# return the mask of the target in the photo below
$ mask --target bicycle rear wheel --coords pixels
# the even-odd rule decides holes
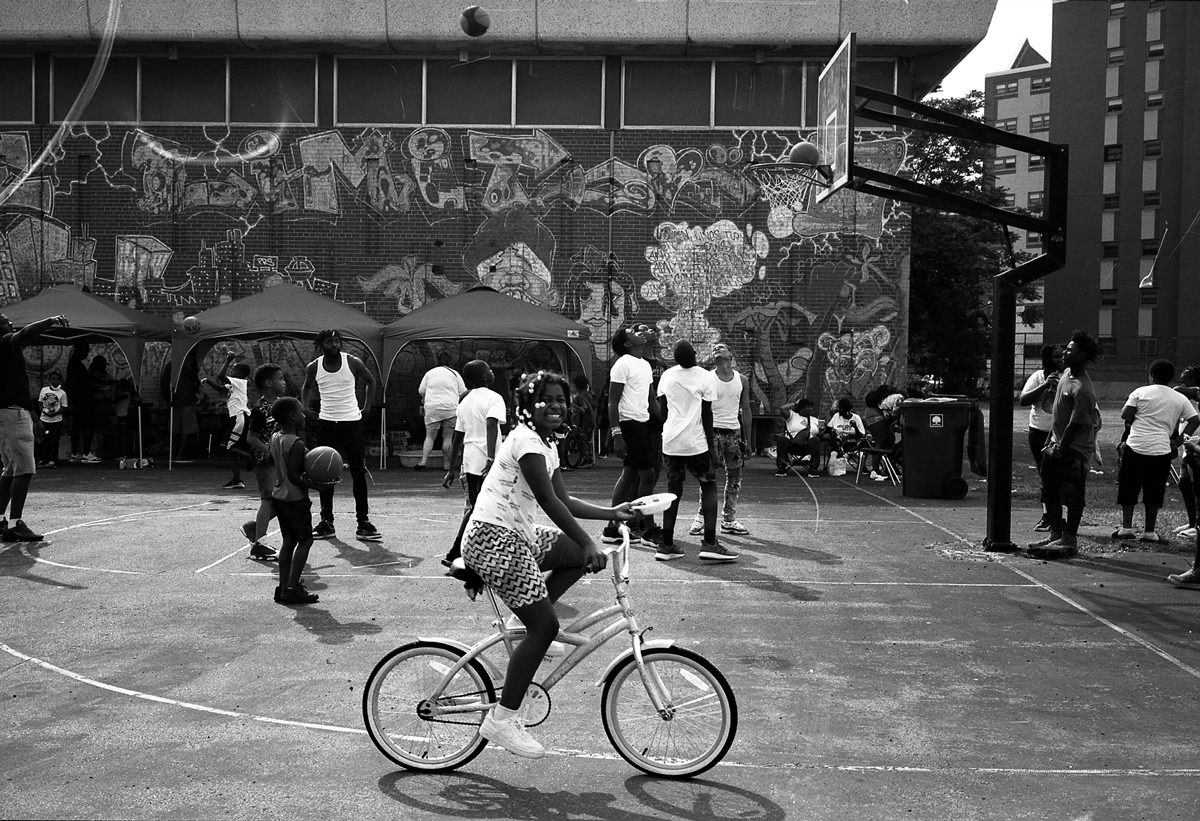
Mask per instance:
[[[495,701],[494,685],[482,665],[473,659],[439,691],[435,690],[446,674],[464,655],[462,650],[452,645],[420,640],[397,648],[381,659],[367,680],[362,701],[363,717],[368,734],[375,746],[392,761],[409,769],[433,772],[456,769],[476,757],[488,742],[477,733],[489,705]],[[476,706],[478,710],[439,715],[437,708]]]
[[[648,675],[662,683],[669,716],[664,717],[655,710],[632,655],[606,678],[601,704],[603,725],[610,741],[619,754],[635,767],[649,774],[673,778],[690,777],[706,771],[722,759],[733,742],[737,727],[737,707],[733,692],[722,674],[712,663],[693,651],[673,647],[647,650],[643,655]]]
[[[587,438],[579,429],[573,429],[566,435],[564,451],[564,461],[567,467],[574,469],[582,466],[585,460],[587,449]]]

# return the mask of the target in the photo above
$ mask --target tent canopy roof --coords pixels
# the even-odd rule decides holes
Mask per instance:
[[[590,329],[557,313],[506,295],[486,286],[477,286],[457,295],[426,304],[383,328],[385,372],[389,372],[399,351],[407,344],[418,341],[445,339],[507,339],[558,343],[574,351],[587,375],[591,376],[591,358]]]

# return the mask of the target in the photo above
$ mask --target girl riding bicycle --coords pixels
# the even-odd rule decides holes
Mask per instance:
[[[576,519],[627,521],[634,516],[628,502],[611,508],[593,505],[569,495],[561,477],[554,431],[567,420],[569,387],[562,374],[540,371],[521,377],[515,396],[517,424],[499,448],[493,466],[485,478],[464,535],[462,547],[463,561],[510,607],[526,628],[526,636],[512,651],[499,704],[485,717],[479,735],[517,755],[534,759],[545,755],[544,747],[526,732],[518,714],[526,692],[560,625],[552,604],[585,573],[604,570],[608,559]],[[535,524],[534,517],[540,507],[558,529]]]

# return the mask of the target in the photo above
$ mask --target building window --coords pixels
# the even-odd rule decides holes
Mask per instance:
[[[997,158],[993,160],[993,171],[999,173],[1012,172],[1016,170],[1016,165],[1017,161],[1015,156]]]
[[[1156,60],[1150,60],[1145,63],[1145,77],[1144,90],[1147,92],[1155,92],[1160,90],[1160,72],[1161,62]]]
[[[1123,15],[1125,11],[1125,2],[1122,0],[1115,0],[1109,4],[1109,13],[1110,17]]]
[[[1117,165],[1112,163],[1105,163],[1102,169],[1102,194],[1116,194]]]
[[[1119,194],[1106,194],[1103,198],[1103,208],[1108,209],[1115,209],[1119,207]]]
[[[335,65],[336,119],[337,124],[417,124],[422,122],[423,108],[424,61],[419,59],[338,58]]]
[[[1163,105],[1164,97],[1163,92],[1154,92],[1146,95],[1146,107],[1148,108],[1159,107]]]
[[[623,123],[627,126],[649,126],[706,127],[710,125],[711,105],[712,62],[706,61],[657,60],[624,60],[623,65]]]
[[[1162,143],[1158,140],[1146,140],[1144,143],[1144,157],[1159,157],[1162,153]]]
[[[456,60],[431,59],[426,62],[426,122],[432,124],[459,125],[475,124],[507,125],[512,123],[513,66],[511,61],[478,60],[461,63]]]
[[[1048,114],[1038,114],[1030,115],[1030,132],[1047,131],[1050,127],[1050,115]]]
[[[229,60],[229,101],[230,121],[236,123],[281,125],[287,123],[316,124],[316,58],[278,58],[236,57]]]
[[[1016,203],[1015,204],[1016,197],[1015,193],[1008,191],[1003,191],[1001,194],[1001,199],[1003,207],[1014,207]]]
[[[1140,304],[1146,306],[1154,306],[1158,304],[1158,293],[1156,288],[1145,288],[1143,289],[1139,289],[1139,294]]]
[[[1148,58],[1153,59],[1162,59],[1165,55],[1165,45],[1160,42],[1158,43],[1152,43],[1148,45],[1147,50]]]
[[[1119,257],[1119,247],[1116,242],[1102,243],[1102,258],[1109,259],[1115,259]]]
[[[997,97],[1014,96],[1018,93],[1018,83],[1015,81],[998,83],[995,89],[995,93]]]
[[[30,57],[0,57],[0,88],[5,88],[9,90],[0,95],[0,122],[9,123],[32,123],[34,119],[34,58]]]
[[[1026,245],[1028,247],[1040,247],[1043,241],[1041,233],[1031,231],[1027,232]]]
[[[1154,335],[1155,316],[1156,308],[1152,307],[1139,307],[1138,314],[1138,326],[1137,335],[1142,338],[1153,337]]]
[[[717,127],[755,126],[800,127],[803,122],[805,64],[801,62],[788,63],[780,62],[762,63],[717,61],[716,65],[715,90],[715,123]],[[886,91],[893,91],[891,82],[880,88]],[[815,120],[816,112],[810,112],[808,119]]]
[[[1153,258],[1158,253],[1159,245],[1156,240],[1143,240],[1142,245],[1141,252],[1143,256]]]
[[[1144,240],[1150,239],[1151,240],[1157,238],[1156,225],[1157,208],[1144,208],[1141,213],[1141,238]]]
[[[1102,290],[1100,296],[1100,304],[1104,307],[1115,307],[1117,304],[1118,292],[1114,289]]]
[[[1123,48],[1116,48],[1108,50],[1108,61],[1109,65],[1117,65],[1122,64],[1124,60],[1125,52]]]
[[[1101,216],[1101,240],[1106,243],[1110,243],[1116,241],[1116,213],[1112,211],[1104,211]]]
[[[1159,120],[1159,111],[1156,109],[1148,110],[1143,113],[1143,139],[1148,140],[1155,140],[1159,138],[1158,130]]]
[[[133,123],[138,122],[137,101],[138,73],[137,57],[112,57],[89,102],[79,117],[82,122],[96,121]],[[64,119],[83,86],[92,66],[92,57],[54,57],[52,64],[52,117],[56,122]]]
[[[1118,112],[1122,110],[1123,106],[1123,101],[1121,98],[1107,99],[1106,110],[1109,112]]]
[[[1038,155],[1030,155],[1028,159],[1028,169],[1030,171],[1043,169],[1045,165],[1045,158]]]
[[[1138,339],[1138,349],[1139,355],[1150,356],[1156,356],[1158,352],[1157,349],[1157,339],[1152,338]]]
[[[1049,92],[1051,87],[1051,78],[1048,74],[1031,78],[1030,90],[1032,94]]]
[[[1158,206],[1161,201],[1161,196],[1159,192],[1155,191],[1153,192],[1146,192],[1143,197],[1143,204],[1146,206]]]
[[[1152,10],[1147,12],[1146,21],[1146,38],[1147,42],[1153,42],[1161,40],[1161,26],[1162,14],[1161,10]]]
[[[1036,191],[1034,192],[1029,192],[1027,198],[1027,206],[1030,211],[1041,211],[1044,205],[1044,192],[1040,191]]]
[[[1118,142],[1118,136],[1120,115],[1115,113],[1105,114],[1104,135],[1104,144],[1109,145],[1114,144]]]
[[[1102,259],[1100,263],[1099,276],[1099,288],[1102,292],[1101,305],[1116,305],[1116,285],[1117,259]],[[1111,301],[1107,300],[1111,294]]]
[[[1121,96],[1121,87],[1120,83],[1121,75],[1121,66],[1117,65],[1116,66],[1110,65],[1105,72],[1105,96],[1108,98],[1115,98]]]
[[[1115,145],[1106,145],[1104,148],[1104,162],[1119,162],[1122,158],[1122,147],[1119,143]]]
[[[599,126],[603,124],[604,62],[595,59],[565,60],[561,59],[518,60],[515,64],[516,90],[516,125]],[[800,90],[797,84],[797,111],[799,107]]]
[[[1120,17],[1113,17],[1108,20],[1107,29],[1107,40],[1106,47],[1110,49],[1122,47],[1122,21]]]
[[[1114,323],[1115,308],[1109,307],[1104,307],[1099,309],[1098,320],[1098,336],[1102,339],[1114,337],[1113,331]]]
[[[1007,132],[1016,133],[1018,125],[1018,119],[1014,117],[1015,118],[1007,118],[996,121],[995,127]]]
[[[1146,279],[1149,275],[1154,266],[1155,258],[1153,255],[1155,249],[1151,249],[1150,254],[1143,256],[1140,260],[1138,277],[1140,282]],[[1142,250],[1145,254],[1145,249]]]
[[[1156,159],[1147,159],[1143,161],[1142,188],[1143,191],[1155,191],[1159,189],[1158,180],[1158,171],[1159,161]]]

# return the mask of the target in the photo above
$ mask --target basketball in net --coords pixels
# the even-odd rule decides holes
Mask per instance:
[[[747,167],[747,173],[771,205],[772,211],[783,209],[800,212],[807,211],[813,189],[819,179],[816,167],[820,161],[820,151],[812,142],[801,141],[789,149],[786,161],[757,163]]]
[[[343,467],[343,461],[337,450],[331,447],[323,446],[311,449],[305,456],[305,471],[311,480],[318,483],[326,483],[334,481],[340,477]]]

